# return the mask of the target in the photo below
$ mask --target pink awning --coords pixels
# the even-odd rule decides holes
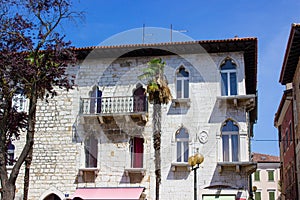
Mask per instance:
[[[78,197],[84,200],[139,200],[144,188],[139,187],[135,188],[123,187],[118,187],[114,188],[77,188],[73,196],[73,199],[77,197]]]

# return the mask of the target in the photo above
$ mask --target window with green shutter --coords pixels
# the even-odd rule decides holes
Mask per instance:
[[[255,200],[261,200],[261,192],[255,192]]]
[[[269,200],[275,200],[275,193],[276,192],[272,191],[267,192],[269,193]]]
[[[274,170],[270,170],[269,172],[268,170],[268,181],[274,181]]]
[[[260,172],[258,169],[256,172],[255,170],[254,177],[254,181],[260,181]]]

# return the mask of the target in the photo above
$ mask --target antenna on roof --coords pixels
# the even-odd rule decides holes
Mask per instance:
[[[186,30],[173,30],[173,27],[171,23],[170,25],[170,42],[173,42],[173,32],[182,33],[189,32]]]
[[[142,35],[142,42],[144,45],[145,35],[145,24],[143,24]]]
[[[172,23],[170,26],[170,42],[172,42],[172,31],[173,33],[172,28]]]

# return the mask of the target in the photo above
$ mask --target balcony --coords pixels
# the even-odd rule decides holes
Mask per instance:
[[[139,126],[144,126],[147,121],[148,107],[147,100],[144,95],[136,96],[129,96],[109,97],[93,98],[95,97],[87,98],[80,98],[80,110],[79,114],[84,118],[85,123],[88,123],[89,119],[97,118],[101,126],[104,131],[118,131],[138,125]]]
[[[242,162],[218,162],[217,164],[218,172],[221,173],[224,171],[228,170],[231,171],[235,171],[237,173],[245,173],[249,175],[256,171],[256,167],[257,169],[257,164],[253,162],[249,162],[246,161]]]
[[[256,106],[257,100],[256,101],[257,96],[252,94],[248,95],[242,95],[224,96],[219,96],[217,97],[217,101],[218,101],[220,105],[232,105],[235,107],[244,107],[248,110],[250,110],[254,108]]]

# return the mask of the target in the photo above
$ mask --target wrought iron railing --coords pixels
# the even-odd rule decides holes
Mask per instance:
[[[93,97],[89,98],[81,98],[80,101],[80,114],[114,114],[131,113],[146,112],[147,110],[147,101],[145,96],[123,96],[119,97],[105,97],[97,98]]]

